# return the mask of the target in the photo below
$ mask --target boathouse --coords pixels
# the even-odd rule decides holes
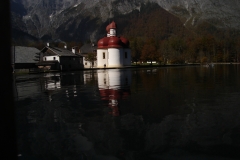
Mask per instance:
[[[57,70],[66,71],[82,69],[83,67],[83,57],[76,52],[75,48],[72,48],[72,51],[68,50],[66,46],[63,48],[53,47],[49,45],[49,43],[41,50],[40,55],[40,60],[36,65],[40,68],[41,68],[49,70]]]

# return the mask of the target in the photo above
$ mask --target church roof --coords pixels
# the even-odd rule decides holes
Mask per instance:
[[[117,29],[117,26],[115,22],[113,20],[106,28],[107,33],[109,33],[110,29]]]
[[[99,40],[97,46],[98,44],[98,49],[115,48],[129,48],[129,43],[128,39],[127,39],[123,37],[112,36],[110,37],[105,37]],[[117,29],[117,26],[115,22],[114,21],[110,23],[106,28],[107,33],[111,32],[110,31],[110,29]]]
[[[105,37],[99,40],[98,43],[98,49],[111,48],[129,48],[129,42],[126,38],[122,37],[119,37],[113,36],[111,37]]]
[[[98,47],[99,49],[102,48],[100,49],[104,48],[108,48],[108,42],[110,38],[111,37],[105,37],[101,39],[98,41]]]
[[[108,43],[108,48],[122,48],[123,46],[123,44],[120,38],[115,36],[111,37],[110,36]]]

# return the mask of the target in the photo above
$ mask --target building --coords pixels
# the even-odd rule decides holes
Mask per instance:
[[[79,52],[82,57],[83,55],[83,60],[84,68],[92,68],[90,67],[96,68],[97,66],[97,62],[96,60],[88,61],[87,62],[86,57],[89,55],[87,54],[91,54],[96,55],[97,50],[97,46],[93,43],[87,43],[85,44],[81,47]]]
[[[129,47],[129,42],[126,38],[117,36],[117,26],[115,22],[113,20],[113,22],[109,24],[106,28],[107,34],[107,36],[99,40],[97,46],[97,67],[101,68],[102,67],[120,67],[127,66],[131,65],[131,51]]]
[[[40,50],[36,49],[38,48],[32,47],[16,46],[12,46],[11,51],[11,58],[12,66],[13,70],[27,69],[28,70],[33,68],[37,68],[37,66],[35,65],[39,59],[37,55],[39,52],[40,54]]]
[[[57,70],[66,71],[82,69],[83,67],[83,57],[78,54],[76,48],[74,48],[73,46],[72,51],[68,50],[66,46],[64,48],[52,47],[49,44],[43,48],[40,53],[40,60],[36,65],[40,68],[42,68],[46,70]]]

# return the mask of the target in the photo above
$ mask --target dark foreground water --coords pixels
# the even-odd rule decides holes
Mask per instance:
[[[212,67],[179,67],[157,68],[125,69],[117,69],[84,71],[15,76],[14,84],[15,102],[17,126],[17,134],[19,159],[84,160],[111,160],[174,159],[240,159],[240,65],[216,65]]]

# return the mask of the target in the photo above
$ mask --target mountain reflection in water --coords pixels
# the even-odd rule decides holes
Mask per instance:
[[[240,138],[240,74],[239,65],[216,65],[212,68],[200,67],[180,67],[166,68],[91,70],[85,71],[41,74],[16,76],[13,82],[14,89],[17,126],[17,134],[20,159],[118,159],[230,159],[239,158]]]

